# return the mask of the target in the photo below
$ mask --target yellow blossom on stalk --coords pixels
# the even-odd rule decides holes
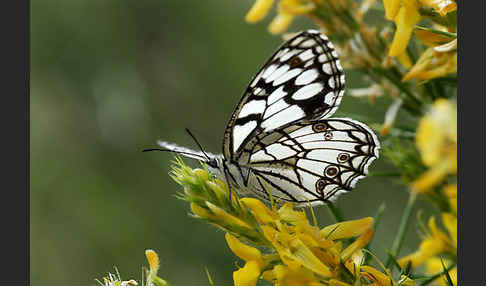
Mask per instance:
[[[369,217],[340,222],[321,228],[310,222],[304,209],[295,209],[293,204],[287,202],[278,207],[272,199],[269,207],[257,198],[240,198],[235,194],[229,202],[227,187],[210,176],[206,170],[197,169],[193,170],[184,165],[182,161],[178,160],[178,167],[173,168],[173,178],[185,188],[181,198],[191,203],[191,208],[196,218],[205,220],[227,232],[225,238],[231,251],[245,262],[244,266],[233,272],[234,286],[255,286],[260,279],[264,279],[278,286],[296,285],[313,286],[388,285],[379,283],[370,278],[379,272],[384,281],[391,281],[396,285],[389,273],[385,274],[371,266],[362,265],[365,259],[362,249],[370,242],[373,236],[373,218]],[[405,285],[414,285],[406,281]]]
[[[440,13],[441,16],[445,16],[448,13],[457,10],[457,5],[455,1],[451,0],[420,0],[420,1],[423,6],[432,8],[436,11]]]
[[[303,15],[311,13],[322,0],[280,0],[277,10],[277,14],[270,24],[269,27],[269,31],[273,34],[279,34],[284,32],[290,25],[295,15]],[[258,22],[266,16],[273,4],[275,0],[257,0],[247,14],[245,18],[247,22],[252,23]]]
[[[374,283],[373,285],[388,286],[393,286],[395,285],[393,279],[391,279],[391,275],[389,274],[382,273],[382,272],[370,266],[363,265],[360,269],[363,276],[368,278],[368,279]]]
[[[456,106],[450,101],[443,99],[439,99],[434,104],[428,114],[421,119],[418,126],[416,134],[416,143],[421,155],[423,163],[430,168],[411,184],[412,190],[418,192],[424,192],[429,190],[440,182],[447,174],[457,174],[457,113]]]
[[[247,22],[252,23],[258,22],[264,18],[271,8],[274,2],[274,0],[257,0],[247,14],[245,18]]]
[[[233,278],[236,286],[256,285],[257,282],[261,274],[264,264],[261,253],[258,249],[245,244],[240,241],[235,237],[228,233],[225,236],[227,243],[230,248],[237,256],[246,261],[245,267],[241,268],[233,273]]]
[[[151,249],[147,249],[145,252],[146,257],[149,264],[149,270],[146,272],[146,276],[147,286],[169,286],[169,283],[163,279],[158,276],[157,274],[159,270],[159,259],[158,255],[155,251]]]
[[[447,36],[443,34],[438,33],[438,32],[423,28],[424,27],[420,27],[416,29],[415,29],[414,33],[426,46],[433,47],[439,46],[447,43],[453,39],[452,36]],[[447,30],[445,27],[437,25],[436,24],[434,28],[438,31],[441,31],[446,32]]]
[[[273,248],[277,254],[263,255],[256,249],[242,243],[227,235],[228,244],[235,254],[247,262],[244,267],[234,273],[235,285],[255,285],[242,283],[247,281],[256,282],[258,274],[265,266],[267,260],[282,261],[272,268],[265,271],[261,276],[268,281],[274,282],[278,285],[320,285],[321,279],[327,279],[339,276],[340,262],[347,263],[353,261],[353,254],[357,253],[370,241],[373,234],[371,229],[373,218],[368,218],[338,223],[322,229],[310,224],[303,210],[294,210],[291,203],[286,203],[277,210],[268,208],[259,200],[252,198],[242,198],[242,202],[249,207],[259,223],[265,237],[270,243],[267,247]],[[340,243],[336,242],[337,239],[349,238],[359,235],[358,239],[342,251]]]
[[[434,258],[432,258],[427,261],[426,266],[426,270],[428,274],[433,275],[444,272],[444,266],[447,268],[451,266],[452,262],[450,260],[446,259]],[[453,284],[455,286],[457,285],[457,267],[454,267],[448,271],[449,277],[450,277]],[[445,275],[441,275],[443,276],[441,278],[436,280],[439,284],[440,285],[445,286],[449,286],[449,285],[446,279],[447,279]]]
[[[150,273],[156,275],[159,269],[159,258],[157,254],[154,250],[149,249],[145,251],[146,258],[149,263],[149,265]]]
[[[457,184],[452,184],[447,186],[444,189],[444,193],[448,199],[449,200],[449,204],[452,210],[457,217]]]
[[[443,214],[442,219],[448,231],[448,235],[438,228],[433,217],[429,219],[429,232],[425,239],[421,243],[417,251],[398,260],[398,262],[401,267],[406,267],[410,262],[412,268],[419,266],[440,254],[448,253],[456,255],[457,247],[457,219],[455,219],[448,214]]]
[[[397,57],[404,53],[409,41],[415,25],[417,23],[421,20],[421,16],[419,12],[419,3],[415,0],[383,0],[385,9],[385,14],[386,18],[395,22],[396,26],[396,31],[389,52],[389,56]]]
[[[290,267],[283,265],[277,265],[271,270],[266,271],[263,275],[263,278],[268,281],[273,282],[279,286],[305,285],[312,286],[325,285],[316,281],[313,272],[303,267]]]
[[[427,80],[448,75],[457,72],[457,52],[453,51],[445,52],[440,52],[441,50],[436,50],[441,47],[432,48],[432,47],[426,50],[420,57],[415,64],[410,70],[403,78],[402,81],[407,81],[411,79]],[[449,45],[443,48],[453,46],[456,42],[452,41]]]

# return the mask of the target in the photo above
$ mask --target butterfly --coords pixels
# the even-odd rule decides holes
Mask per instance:
[[[333,201],[341,194],[353,189],[358,180],[367,174],[369,165],[378,158],[380,145],[377,137],[367,125],[349,118],[329,118],[339,107],[344,91],[345,77],[338,55],[332,44],[326,36],[317,30],[308,30],[299,33],[281,45],[260,69],[249,84],[231,117],[224,132],[223,151],[220,155],[205,152],[191,133],[201,151],[193,150],[163,141],[157,141],[158,145],[163,148],[158,150],[174,152],[204,162],[213,175],[227,182],[231,190],[234,186],[240,195],[253,195],[269,201],[269,191],[274,200],[292,202],[299,206],[318,205]]]

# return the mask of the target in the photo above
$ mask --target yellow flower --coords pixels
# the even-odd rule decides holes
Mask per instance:
[[[151,249],[147,249],[145,252],[146,257],[149,264],[149,269],[146,273],[146,281],[149,282],[147,285],[152,286],[169,286],[168,282],[161,278],[157,275],[159,268],[160,264],[159,263],[159,259],[158,255],[155,251]],[[127,285],[123,285],[123,282],[121,286],[129,286]],[[136,285],[138,284],[134,284],[132,285]]]
[[[262,258],[261,252],[255,248],[245,244],[240,241],[235,237],[228,233],[226,233],[225,237],[228,245],[230,248],[237,256],[246,261],[245,267],[241,268],[233,273],[233,277],[235,286],[251,286],[256,284],[260,276],[262,270],[264,266],[264,262]]]
[[[383,0],[384,7],[385,11],[385,15],[386,19],[390,20],[394,20],[394,19],[398,12],[400,8],[400,4],[401,0]]]
[[[250,261],[245,264],[245,266],[234,272],[233,275],[234,285],[237,286],[253,286],[257,283],[260,276],[261,270],[258,265],[255,261]]]
[[[145,253],[148,263],[149,261],[150,273],[153,274],[157,274],[157,273],[159,269],[159,258],[157,254],[154,250],[149,249],[145,251]]]
[[[444,265],[446,269],[450,266],[452,262],[451,261],[447,259],[443,259],[437,258],[432,258],[427,261],[426,266],[426,270],[428,274],[433,275],[444,272],[444,266],[443,268]],[[458,285],[457,284],[457,267],[453,267],[452,269],[448,271],[448,273],[452,281],[454,286]],[[449,285],[446,279],[447,279],[445,275],[442,275],[442,277],[436,280],[439,284],[443,286],[447,286]]]
[[[279,231],[269,226],[262,226],[266,238],[271,242],[272,246],[278,253],[283,262],[288,265],[293,265],[297,267],[303,266],[308,269],[324,277],[331,277],[332,273],[328,266],[325,265],[303,241],[291,233],[292,229],[284,227]]]
[[[274,0],[257,0],[252,7],[245,17],[246,21],[250,23],[254,23],[259,21],[263,19],[269,11],[272,6],[274,2]]]
[[[395,284],[390,274],[386,274],[370,266],[365,265],[360,268],[361,272],[362,275],[366,277],[371,281],[372,281],[376,284],[373,285],[386,286],[394,286]]]
[[[320,232],[321,237],[331,239],[333,240],[345,238],[354,237],[361,234],[372,227],[373,222],[373,218],[369,217],[361,219],[340,222],[323,228]]]
[[[373,235],[373,230],[371,229],[367,229],[360,237],[345,249],[342,251],[341,255],[341,259],[344,261],[351,257],[352,254],[358,251],[367,245],[370,241]]]
[[[410,185],[415,192],[424,192],[430,189],[436,185],[448,174],[457,174],[457,113],[456,106],[450,101],[443,99],[439,99],[434,104],[429,113],[420,120],[417,130],[416,137],[416,143],[421,155],[423,163],[430,168]]]
[[[453,184],[449,185],[444,188],[444,192],[447,197],[449,201],[450,206],[453,212],[457,217],[457,184]]]
[[[275,34],[279,34],[285,32],[290,25],[294,17],[294,15],[293,15],[284,11],[280,11],[275,17],[269,25],[268,29],[270,33]]]
[[[323,0],[280,0],[277,10],[277,14],[270,24],[269,27],[269,31],[273,34],[279,34],[284,32],[290,25],[295,15],[303,15],[311,13],[316,8],[316,4],[321,2]],[[274,0],[257,0],[247,14],[245,18],[247,22],[252,23],[258,22],[266,16],[273,4]]]
[[[262,255],[258,249],[243,243],[230,234],[226,234],[227,242],[230,248],[237,256],[246,261],[245,266],[234,273],[235,285],[254,285],[260,276],[268,281],[272,281],[279,285],[321,285],[319,280],[333,278],[338,280],[341,262],[349,269],[359,269],[361,250],[371,240],[373,233],[371,229],[373,218],[367,218],[343,222],[328,226],[322,229],[310,224],[304,210],[294,210],[292,203],[286,203],[277,209],[274,205],[270,209],[257,199],[253,198],[244,198],[240,201],[249,208],[259,225],[267,242],[266,247],[275,251],[273,253]],[[340,242],[335,240],[359,236],[356,240],[343,250]],[[337,281],[332,285],[339,285]],[[260,273],[266,268],[265,273]]]
[[[213,213],[215,218],[226,224],[238,226],[240,227],[251,228],[248,224],[239,218],[231,214],[230,214],[221,208],[209,202],[205,202],[208,207]]]
[[[451,41],[452,37],[447,36],[427,29],[421,28],[417,28],[419,29],[415,29],[414,34],[427,46],[431,47],[435,47],[441,45],[442,45]],[[435,25],[435,29],[439,31],[444,31],[445,33],[447,29],[441,26],[437,25]]]
[[[445,227],[448,232],[450,237],[452,239],[453,245],[452,245],[456,250],[457,248],[457,217],[449,213],[443,213],[442,216],[442,221]]]
[[[457,5],[455,1],[449,0],[420,0],[420,1],[424,6],[432,8],[438,12],[439,12],[441,16],[445,16],[448,13],[457,10]]]
[[[191,203],[191,208],[196,217],[204,219],[225,231],[228,246],[235,255],[245,261],[245,265],[233,272],[234,285],[255,286],[261,278],[280,286],[290,285],[321,286],[327,285],[338,286],[363,285],[361,276],[372,277],[361,269],[364,259],[363,249],[370,241],[373,235],[373,221],[371,217],[341,222],[321,228],[309,221],[305,209],[295,209],[293,204],[285,203],[278,208],[272,200],[270,206],[255,198],[240,198],[235,195],[233,201],[229,201],[224,183],[215,180],[207,175],[206,171],[193,171],[179,160],[179,167],[174,168],[174,177],[184,188],[184,198]],[[344,247],[342,239],[348,239],[358,237]],[[381,285],[375,282],[367,285]]]
[[[409,41],[415,25],[417,23],[421,20],[421,16],[419,12],[419,3],[415,0],[383,0],[385,9],[385,14],[386,18],[395,22],[396,26],[396,31],[389,52],[389,56],[397,57],[404,53]]]
[[[276,285],[281,286],[289,286],[300,285],[305,286],[320,285],[324,285],[317,282],[312,271],[306,269],[302,267],[290,267],[283,265],[277,265],[271,270],[265,272],[263,276],[265,280],[272,282]]]
[[[429,48],[422,54],[415,64],[410,70],[403,78],[402,81],[407,81],[411,79],[427,80],[448,75],[449,74],[457,72],[457,52],[452,51],[444,52],[449,50],[451,46],[454,47],[455,39],[445,46]]]
[[[267,208],[267,206],[259,200],[255,198],[242,198],[241,201],[242,202],[251,210],[257,220],[260,224],[265,224],[273,222],[277,219],[277,215],[273,212]]]
[[[447,227],[449,235],[441,231],[437,226],[433,217],[429,219],[429,229],[430,231],[426,238],[422,241],[417,251],[398,260],[399,265],[402,267],[406,267],[408,263],[411,263],[411,267],[414,268],[426,262],[430,259],[442,253],[450,253],[456,255],[457,243],[457,232],[452,224],[455,222],[446,216],[449,226]]]

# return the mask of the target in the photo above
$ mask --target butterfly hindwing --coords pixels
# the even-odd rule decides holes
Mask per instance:
[[[331,116],[335,111],[340,103],[344,88],[344,75],[336,52],[326,36],[317,31],[309,30],[300,33],[283,44],[270,58],[251,81],[230,120],[224,135],[223,153],[226,158],[232,161],[247,161],[246,157],[240,158],[247,144],[258,134],[270,132],[283,126],[288,126],[295,122],[308,121]]]
[[[379,143],[375,134],[365,125],[357,121],[345,118],[332,118],[318,120],[311,122],[300,122],[293,125],[261,134],[251,153],[248,165],[255,176],[250,176],[249,185],[253,192],[262,197],[268,199],[267,188],[271,191],[273,197],[277,199],[299,203],[303,205],[309,202],[316,204],[335,199],[339,193],[349,191],[353,188],[357,181],[366,175],[368,167],[379,155]]]

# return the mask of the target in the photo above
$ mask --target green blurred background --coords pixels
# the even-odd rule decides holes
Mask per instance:
[[[71,285],[76,286],[96,285],[95,278],[100,278],[117,266],[125,279],[140,279],[141,265],[146,265],[144,250],[152,247],[161,257],[161,275],[174,285],[208,285],[204,272],[206,266],[217,285],[232,285],[232,273],[237,259],[226,246],[223,233],[188,216],[188,204],[173,197],[179,187],[168,176],[172,155],[163,153],[141,153],[142,149],[154,146],[157,139],[172,141],[191,147],[195,145],[183,129],[189,127],[208,151],[219,152],[225,125],[248,82],[260,66],[281,42],[280,37],[270,35],[266,30],[270,17],[255,25],[246,24],[243,19],[253,1],[245,0],[182,1],[152,0],[32,0],[31,5],[31,219],[31,284],[37,286]],[[347,219],[373,216],[382,201],[386,202],[387,210],[375,237],[374,249],[382,259],[396,232],[401,213],[408,198],[405,187],[388,178],[370,177],[358,183],[355,192],[341,197],[338,203]],[[373,106],[368,101],[347,96],[335,116],[356,114],[355,118],[370,123],[381,122],[390,100],[379,98]],[[411,252],[418,244],[414,220],[402,253]],[[303,18],[293,23],[290,32],[316,27],[308,20]],[[362,83],[359,74],[347,72],[347,87],[359,87]],[[317,210],[321,226],[332,221],[325,206]],[[372,171],[388,171],[392,167],[382,158],[372,166]],[[185,161],[196,168],[198,162]]]

